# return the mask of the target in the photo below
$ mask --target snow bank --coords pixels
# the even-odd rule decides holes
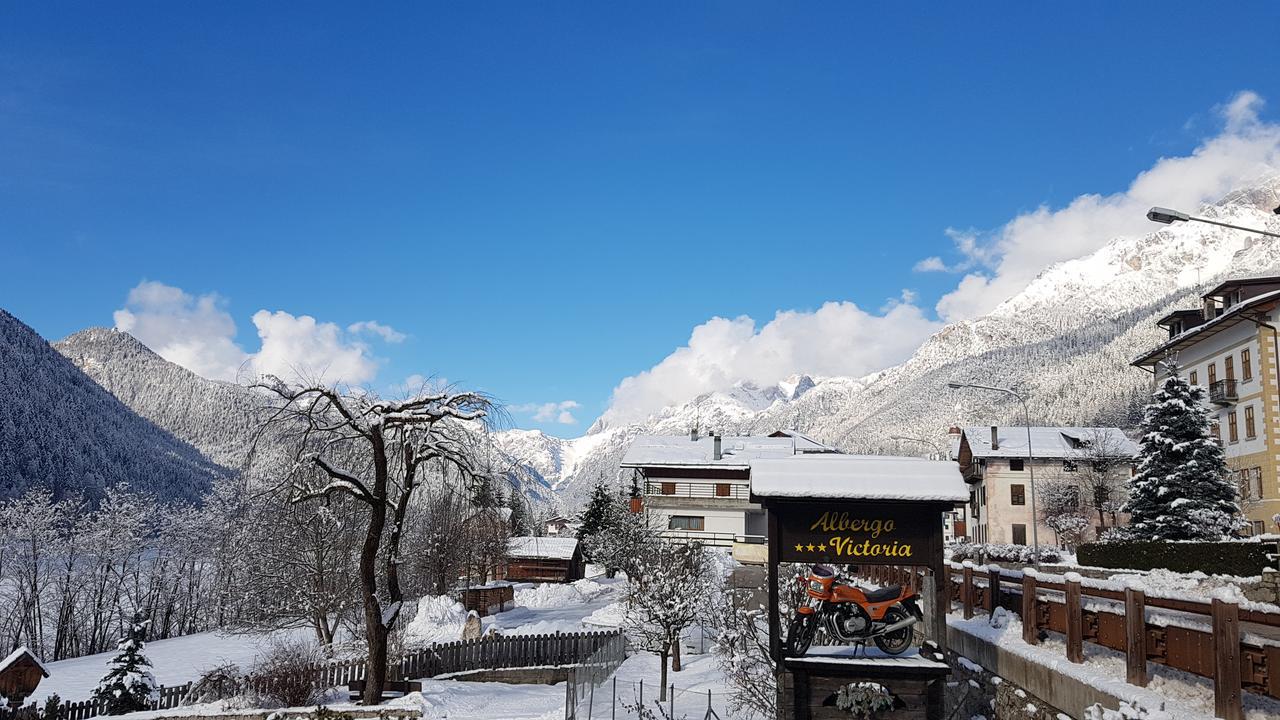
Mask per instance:
[[[517,586],[514,596],[515,605],[534,609],[563,607],[569,604],[578,604],[587,602],[606,590],[610,586],[591,580],[585,579],[566,584],[557,584],[547,583],[530,586]]]
[[[461,639],[462,631],[468,614],[464,606],[449,596],[424,596],[418,600],[416,613],[405,629],[407,643],[413,646],[456,641]]]

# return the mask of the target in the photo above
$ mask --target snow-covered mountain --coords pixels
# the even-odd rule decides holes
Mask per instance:
[[[770,389],[741,384],[726,392],[705,395],[626,427],[607,427],[597,421],[584,437],[564,440],[529,431],[510,431],[500,440],[512,455],[536,463],[568,507],[576,505],[597,479],[621,481],[616,464],[631,438],[640,433],[685,433],[692,426],[729,433],[762,433],[792,427],[853,452],[927,452],[927,446],[898,446],[891,438],[896,435],[923,438],[941,446],[950,425],[1021,422],[1021,405],[1007,396],[947,389],[947,381],[958,380],[1015,387],[1028,396],[1033,423],[1134,427],[1150,389],[1150,376],[1128,365],[1132,358],[1162,339],[1154,321],[1175,307],[1198,307],[1198,293],[1230,277],[1280,271],[1280,241],[1200,223],[1183,223],[1137,237],[1116,237],[1092,254],[1048,267],[1029,286],[984,317],[951,324],[928,339],[905,363],[864,378],[814,378],[799,376]],[[1199,212],[1205,218],[1280,231],[1280,219],[1270,212],[1280,201],[1280,176],[1230,194]]]
[[[41,336],[7,312],[0,310],[0,397],[4,398],[0,424],[0,497],[19,494],[32,487],[45,486],[61,497],[83,494],[92,499],[100,497],[104,488],[121,482],[152,493],[162,500],[198,501],[216,477],[229,472],[200,454],[197,449],[135,413],[52,348]]]

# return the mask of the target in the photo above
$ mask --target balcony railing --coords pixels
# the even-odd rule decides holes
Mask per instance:
[[[665,530],[660,532],[660,537],[667,540],[687,543],[695,541],[703,545],[721,547],[731,547],[737,544],[764,544],[768,541],[765,536],[725,533],[679,530]]]
[[[709,499],[738,500],[744,501],[749,500],[750,494],[749,485],[734,483],[676,482],[647,481],[645,485],[645,494],[649,496]]]
[[[1222,405],[1230,405],[1234,403],[1238,400],[1237,386],[1237,381],[1233,379],[1226,379],[1216,381],[1210,384],[1209,391],[1209,398],[1211,403]]]

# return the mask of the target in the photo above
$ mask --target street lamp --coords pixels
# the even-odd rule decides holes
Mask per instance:
[[[1034,460],[1032,448],[1032,439],[1028,405],[1024,396],[1008,388],[967,383],[953,382],[947,382],[948,387],[952,389],[970,388],[1008,394],[1018,399],[1022,404],[1024,411],[1024,420],[1027,436],[1027,467],[1030,487],[1032,520],[1031,524],[1034,566],[1038,571],[1040,568],[1040,559],[1037,528],[1038,524],[1038,519],[1036,507],[1036,492],[1034,474]]]
[[[1147,218],[1152,221],[1164,224],[1171,224],[1175,222],[1182,222],[1195,221],[1268,236],[1280,238],[1280,233],[1235,225],[1205,218],[1197,217],[1176,210],[1160,207],[1152,207],[1147,214]],[[1274,214],[1280,214],[1280,207],[1276,207]]]
[[[940,459],[946,459],[947,453],[942,451],[941,446],[935,442],[927,439],[905,436],[891,436],[891,439],[898,441],[908,441],[925,444],[930,446],[937,452]]]

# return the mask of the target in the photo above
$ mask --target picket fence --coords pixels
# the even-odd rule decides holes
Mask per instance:
[[[601,650],[619,648],[624,641],[621,631],[594,631],[590,632],[526,635],[491,636],[480,639],[437,644],[409,652],[388,667],[389,681],[398,681],[485,669],[501,669],[544,666],[568,666],[591,662]],[[360,658],[312,665],[300,671],[321,688],[343,687],[365,679],[365,659]],[[85,720],[104,714],[102,704],[92,699],[60,704],[58,720]],[[180,706],[190,693],[193,683],[159,688],[150,706],[150,710],[165,710]],[[33,720],[40,716],[38,705],[33,703],[17,711],[14,720]],[[270,690],[270,679],[251,677],[244,680],[246,690]]]
[[[1228,720],[1244,720],[1242,691],[1280,698],[1280,647],[1267,642],[1260,642],[1241,636],[1249,631],[1241,626],[1242,622],[1280,629],[1280,614],[1246,607],[1214,598],[1211,603],[1187,599],[1149,597],[1134,588],[1117,590],[1048,575],[1006,570],[993,566],[979,568],[969,562],[949,564],[948,593],[965,618],[972,618],[977,610],[990,614],[1000,607],[1022,619],[1023,641],[1038,645],[1042,629],[1063,634],[1067,661],[1084,663],[1083,643],[1088,642],[1126,654],[1126,681],[1145,688],[1149,681],[1148,662],[1176,669],[1213,680],[1216,716]],[[894,566],[864,566],[860,574],[879,585],[898,584],[921,588],[920,569]],[[1148,608],[1166,611],[1158,624],[1147,613]]]

